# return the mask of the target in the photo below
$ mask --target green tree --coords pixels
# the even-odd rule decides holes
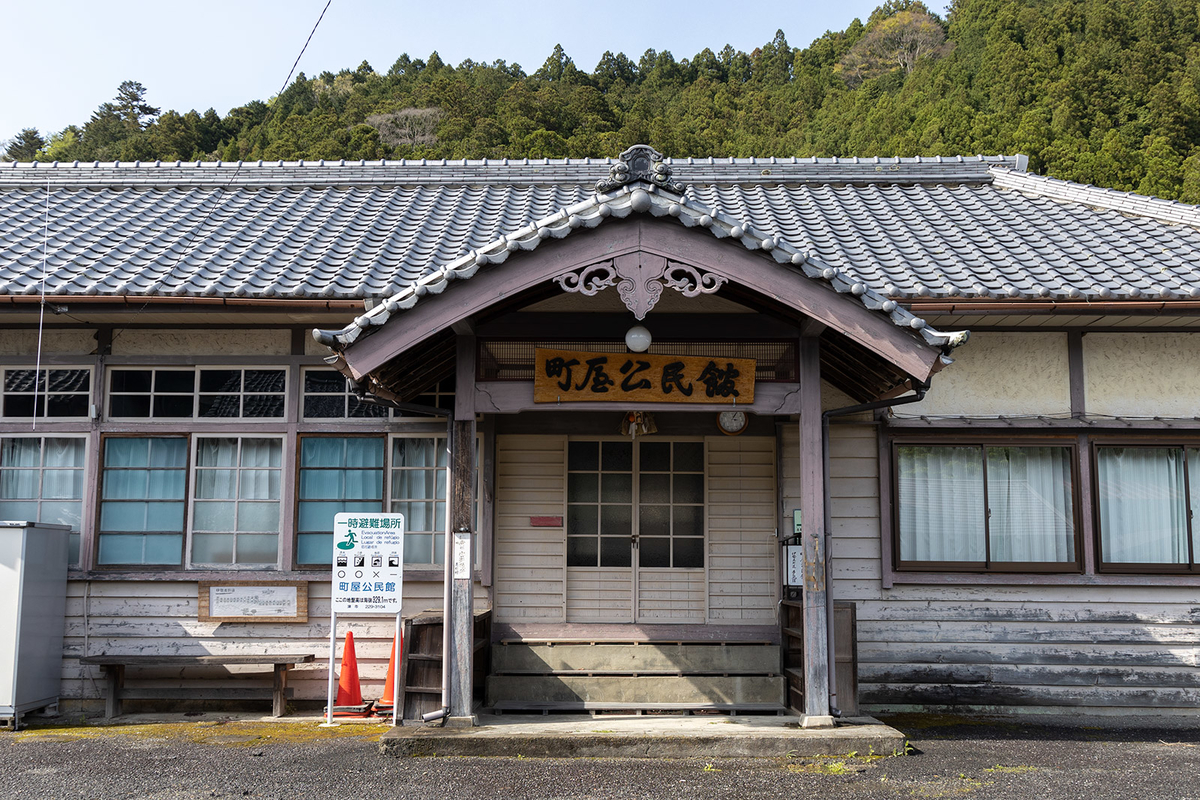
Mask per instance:
[[[146,89],[143,85],[135,81],[125,80],[119,86],[117,96],[112,104],[113,110],[126,124],[132,130],[141,130],[160,113],[160,109],[149,105],[145,100]]]
[[[39,151],[45,146],[46,142],[36,128],[24,128],[15,137],[8,142],[4,154],[5,161],[30,161],[34,160]]]

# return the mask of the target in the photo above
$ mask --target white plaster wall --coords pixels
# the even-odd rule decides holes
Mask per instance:
[[[46,354],[88,355],[94,352],[97,344],[92,330],[76,330],[44,330],[42,337],[42,352]],[[15,331],[0,331],[0,355],[34,356],[37,350],[38,334],[37,330],[25,330]]]
[[[331,350],[326,346],[319,343],[311,336],[311,328],[305,330],[304,337],[304,355],[314,355],[324,357],[331,355]]]
[[[272,355],[287,356],[290,352],[290,330],[214,330],[210,331],[188,330],[119,330],[114,330],[112,353],[118,355]]]
[[[930,393],[921,403],[897,407],[894,412],[901,417],[934,416],[1065,415],[1070,413],[1070,400],[1067,334],[1062,332],[985,332],[972,335],[968,343],[953,351],[954,363],[934,376]]]
[[[1128,416],[1200,417],[1200,333],[1088,333],[1083,338],[1086,401],[1085,408],[1089,414]]]

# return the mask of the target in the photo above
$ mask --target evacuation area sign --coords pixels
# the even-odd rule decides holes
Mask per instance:
[[[335,515],[333,537],[332,610],[336,613],[369,614],[381,616],[399,614],[401,610],[403,569],[404,517],[398,514],[343,512]]]

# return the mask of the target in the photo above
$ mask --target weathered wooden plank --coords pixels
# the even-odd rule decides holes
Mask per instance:
[[[860,665],[859,678],[862,683],[881,684],[987,684],[1033,686],[1104,686],[1200,688],[1200,673],[1192,666],[1175,667],[1143,666],[1122,668],[1102,667],[1090,664],[1078,666],[1002,665],[972,665],[948,664],[911,666],[907,665],[872,665]]]
[[[1122,643],[1131,645],[1141,643],[1200,643],[1200,630],[1191,625],[1078,625],[1071,623],[1038,622],[1028,624],[984,621],[968,622],[921,622],[893,621],[881,625],[859,618],[859,642],[923,642],[934,644],[985,642],[998,643],[1027,643],[1031,642],[1085,644]]]
[[[892,665],[953,664],[974,666],[1017,665],[1050,665],[1092,667],[1197,667],[1197,654],[1194,646],[1103,644],[1075,644],[1071,645],[986,643],[954,645],[950,647],[932,648],[924,644],[877,645],[859,640],[859,665],[876,664]]]
[[[869,615],[873,621],[988,621],[1126,624],[1200,624],[1200,607],[1193,603],[1149,603],[1130,605],[1103,604],[1097,605],[1075,602],[1000,603],[983,606],[971,603],[955,602],[932,603],[918,600],[890,599],[886,601],[865,603],[860,606],[860,615]]]
[[[487,681],[487,704],[518,701],[555,702],[589,702],[706,704],[775,703],[783,704],[783,677],[735,676],[690,676],[686,677],[656,676],[584,677],[572,675],[550,676],[490,676]]]
[[[860,703],[875,710],[910,705],[929,706],[1027,706],[1085,708],[1142,708],[1159,710],[1165,708],[1200,708],[1200,688],[1160,688],[1001,686],[982,684],[947,685],[943,684],[872,684],[860,686]]]

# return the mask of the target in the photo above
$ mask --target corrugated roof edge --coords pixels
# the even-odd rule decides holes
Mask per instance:
[[[262,187],[375,185],[425,183],[475,184],[480,183],[528,184],[565,183],[592,183],[619,159],[515,159],[363,161],[331,160],[284,162],[10,162],[0,165],[0,187],[76,186],[85,188],[109,186],[131,187],[214,186]],[[1025,156],[980,156],[801,158],[760,157],[729,159],[666,158],[664,162],[676,170],[676,179],[695,184],[722,182],[777,183],[883,182],[898,183],[991,182],[993,167],[1022,171],[1028,162]]]
[[[1133,216],[1149,218],[1164,222],[1183,224],[1200,229],[1200,206],[1192,205],[1150,196],[1104,188],[1017,171],[997,165],[990,167],[995,187],[1015,190],[1029,196],[1042,197],[1056,201],[1081,204],[1097,209],[1116,211]]]
[[[339,330],[313,330],[314,340],[336,352],[354,343],[370,329],[384,325],[393,315],[412,308],[425,295],[442,293],[451,280],[469,280],[481,267],[504,262],[510,253],[535,249],[544,239],[562,239],[578,228],[595,228],[609,217],[624,218],[634,213],[649,213],[654,217],[672,216],[686,227],[703,227],[719,239],[730,238],[738,240],[748,249],[768,252],[781,265],[801,271],[807,278],[824,282],[840,294],[848,294],[860,301],[867,309],[885,314],[898,327],[911,330],[932,347],[955,348],[968,340],[969,331],[942,332],[930,327],[926,321],[861,282],[853,281],[839,271],[783,240],[755,231],[750,224],[714,211],[701,204],[647,183],[637,182],[605,194],[596,194],[462,256],[425,275]]]

